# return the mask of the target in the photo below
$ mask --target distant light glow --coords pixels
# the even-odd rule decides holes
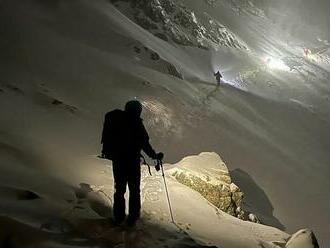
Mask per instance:
[[[319,62],[319,59],[317,54],[313,53],[312,52],[310,49],[306,48],[304,48],[304,56],[305,58],[310,60],[314,62]]]
[[[285,62],[280,59],[279,59],[272,57],[266,57],[264,61],[266,65],[269,69],[275,70],[290,71],[290,69],[285,63]]]

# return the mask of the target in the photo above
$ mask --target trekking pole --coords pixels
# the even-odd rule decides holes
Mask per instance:
[[[163,166],[162,160],[157,160],[157,164],[160,165],[162,171],[162,175],[164,182],[166,194],[169,208],[171,219],[173,221],[171,222],[175,224],[174,218],[173,216],[172,209],[169,196],[168,191],[167,185],[166,183],[164,171]]]

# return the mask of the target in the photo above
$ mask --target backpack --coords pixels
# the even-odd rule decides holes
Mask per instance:
[[[122,145],[123,142],[121,137],[123,132],[123,126],[125,123],[125,112],[121,110],[117,109],[110,112],[109,112],[105,115],[103,129],[102,134],[102,138],[101,142],[102,146],[102,155],[104,158],[112,160],[114,158],[120,155],[120,149]]]
[[[139,160],[141,155],[141,150],[146,148],[147,153],[151,154],[155,153],[151,147],[149,143],[149,137],[146,130],[140,117],[137,118],[126,112],[122,110],[117,109],[109,112],[105,115],[104,125],[102,135],[102,154],[104,158],[112,160],[121,159]]]

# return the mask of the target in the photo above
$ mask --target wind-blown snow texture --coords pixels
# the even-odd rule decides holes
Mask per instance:
[[[330,214],[329,152],[330,136],[329,45],[325,20],[320,23],[292,14],[296,1],[284,9],[281,1],[264,6],[238,3],[247,1],[200,1],[182,0],[180,4],[193,12],[197,20],[206,16],[224,26],[230,35],[247,48],[218,44],[203,38],[208,49],[200,48],[195,44],[180,45],[173,40],[165,41],[139,25],[126,13],[105,0],[46,1],[36,0],[1,0],[0,5],[0,177],[5,196],[1,198],[1,213],[30,225],[53,216],[63,216],[71,207],[72,193],[69,189],[83,183],[99,186],[112,184],[105,168],[95,157],[100,151],[99,139],[104,115],[110,109],[121,108],[128,99],[139,98],[145,106],[144,119],[154,147],[165,152],[167,162],[174,163],[188,155],[197,154],[203,151],[214,151],[221,155],[232,172],[234,181],[246,195],[246,208],[251,212],[261,213],[266,223],[292,233],[305,226],[314,230],[322,248],[330,245],[328,233]],[[30,191],[45,200],[20,201],[8,199],[8,189],[16,194],[31,197]],[[225,82],[218,88],[212,73],[219,68],[223,74]],[[230,247],[232,240],[220,239],[221,247]],[[215,236],[226,228],[219,223],[219,230],[212,230]],[[236,228],[242,223],[232,219]],[[206,206],[200,214],[210,210]],[[251,232],[245,235],[256,238]],[[246,243],[241,247],[252,247]]]

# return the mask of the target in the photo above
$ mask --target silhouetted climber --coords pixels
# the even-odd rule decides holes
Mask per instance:
[[[134,225],[136,221],[140,216],[140,210],[141,206],[140,199],[140,181],[141,177],[140,164],[141,150],[143,150],[147,155],[153,159],[157,159],[161,160],[163,157],[163,153],[156,153],[149,143],[149,137],[147,132],[140,117],[142,110],[142,105],[138,100],[133,100],[126,103],[124,111],[117,109],[107,113],[105,117],[101,143],[103,144],[102,157],[112,160],[113,166],[113,171],[115,187],[113,211],[114,220],[116,224],[121,224],[125,218],[125,200],[124,195],[126,191],[126,187],[128,184],[129,192],[129,214],[127,220],[127,225]]]
[[[220,72],[221,71],[216,71],[218,72],[214,73],[214,75],[218,84],[219,86],[221,81],[222,75]]]

